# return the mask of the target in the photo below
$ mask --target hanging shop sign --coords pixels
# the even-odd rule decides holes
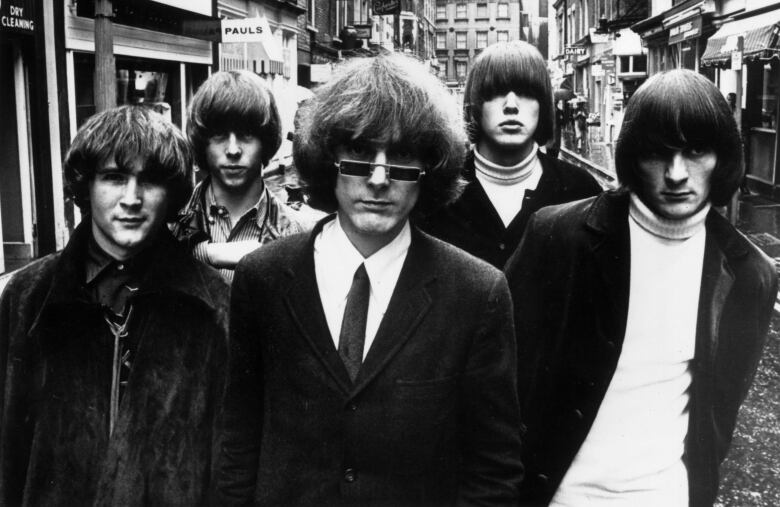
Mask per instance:
[[[0,0],[0,31],[11,31],[31,34],[35,32],[34,11],[34,0]]]
[[[587,48],[583,46],[577,46],[567,45],[564,49],[564,54],[567,56],[573,55],[578,56],[586,55],[587,52]]]
[[[385,15],[396,14],[400,12],[400,0],[374,0],[372,5],[373,15]]]

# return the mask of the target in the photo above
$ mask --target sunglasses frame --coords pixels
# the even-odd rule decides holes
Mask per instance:
[[[340,174],[344,175],[344,176],[368,178],[372,176],[374,169],[378,166],[385,167],[387,178],[393,181],[413,183],[418,182],[426,173],[425,169],[415,166],[407,166],[395,164],[383,163],[377,163],[354,160],[344,159],[333,163],[338,169]],[[366,175],[344,174],[341,164],[345,162],[369,167]],[[393,177],[394,169],[409,170],[416,170],[420,172],[415,180],[404,179],[398,179]]]

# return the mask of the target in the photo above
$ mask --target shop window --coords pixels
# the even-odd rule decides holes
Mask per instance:
[[[488,5],[485,3],[481,3],[477,4],[477,9],[476,18],[479,19],[486,19],[489,17],[488,12]]]
[[[467,36],[466,32],[457,32],[456,35],[456,49],[466,49],[467,47]]]
[[[499,3],[497,7],[497,17],[498,19],[505,18],[509,18],[509,4],[507,3]]]
[[[439,60],[439,64],[438,75],[441,79],[446,79],[448,71],[448,62],[445,60]]]
[[[465,3],[460,3],[456,4],[456,19],[467,19],[467,4]]]
[[[487,40],[488,38],[487,31],[479,31],[477,32],[476,33],[476,47],[479,48],[483,48],[487,47]]]
[[[497,31],[497,41],[500,42],[508,42],[509,40],[509,32],[507,31]]]

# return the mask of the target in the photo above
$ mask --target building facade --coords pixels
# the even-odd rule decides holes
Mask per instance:
[[[461,93],[463,88],[468,71],[474,58],[487,46],[499,41],[524,40],[521,24],[521,0],[437,0],[435,14],[435,52],[438,63],[439,76],[446,82],[449,87]]]

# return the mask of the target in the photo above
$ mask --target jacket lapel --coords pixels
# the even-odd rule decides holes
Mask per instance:
[[[346,394],[352,390],[352,383],[331,337],[319,294],[314,266],[314,240],[321,230],[326,221],[333,219],[334,215],[320,221],[311,233],[305,246],[301,251],[293,269],[287,273],[292,279],[288,290],[284,296],[284,300],[293,320],[325,368],[337,383],[340,389]]]
[[[629,295],[630,275],[630,241],[628,223],[628,193],[605,193],[595,201],[586,220],[586,227],[592,232],[591,253],[593,257],[592,268],[592,289],[588,293],[597,295],[598,301],[593,302],[596,331],[599,349],[611,352],[608,372],[607,385],[613,375],[622,346],[626,327]]]
[[[371,346],[356,379],[353,397],[376,377],[406,343],[431,307],[432,298],[427,286],[433,281],[436,268],[430,246],[430,239],[413,227],[411,244],[397,283],[386,312]]]

